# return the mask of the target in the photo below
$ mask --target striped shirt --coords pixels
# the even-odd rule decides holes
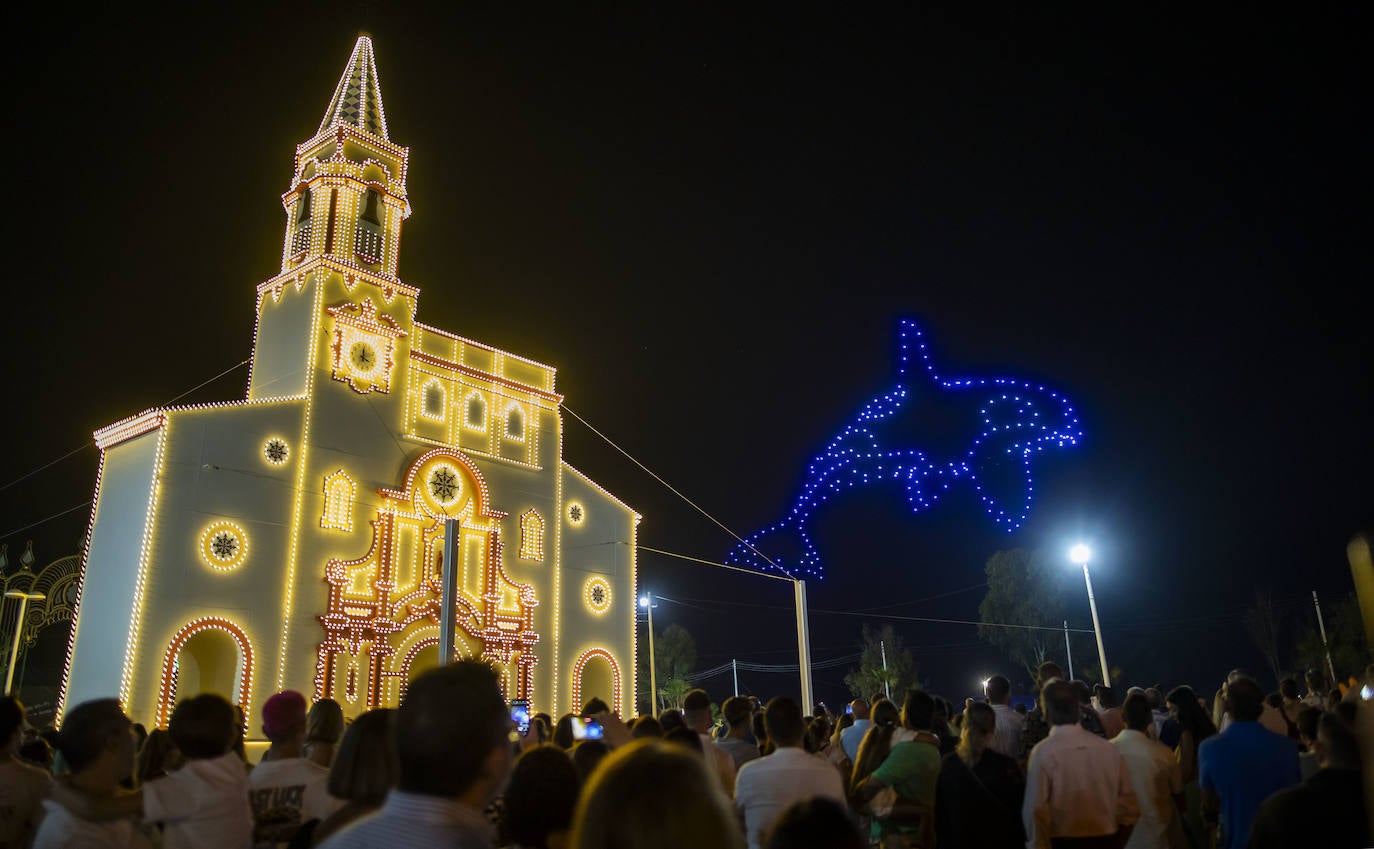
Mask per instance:
[[[451,798],[425,795],[392,790],[380,811],[362,819],[329,839],[323,845],[323,849],[445,849],[492,849],[495,843],[493,830],[481,811]]]

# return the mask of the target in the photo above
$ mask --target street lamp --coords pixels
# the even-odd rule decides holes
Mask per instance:
[[[45,599],[46,595],[42,593],[28,593],[16,590],[3,593],[5,598],[18,598],[20,602],[11,654],[9,660],[5,689],[5,694],[11,694],[11,689],[23,625],[23,620],[27,605],[29,601],[40,601]]]
[[[1091,552],[1087,545],[1080,543],[1073,546],[1069,553],[1071,561],[1082,566],[1092,616],[1102,672],[1104,686],[1111,686],[1110,678],[1100,624],[1091,582],[1088,564],[1091,556]]]
[[[657,707],[656,670],[654,647],[654,636],[652,624],[652,610],[654,606],[652,602],[652,592],[648,592],[639,599],[639,605],[647,611],[649,638],[651,702],[651,715],[657,716]]]

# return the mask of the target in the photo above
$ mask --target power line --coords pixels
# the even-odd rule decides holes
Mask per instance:
[[[76,448],[43,465],[36,468],[1,486],[1,492],[94,445],[94,441],[88,441]],[[247,358],[175,397],[162,406],[168,406],[203,387],[223,377],[233,371],[249,363]],[[41,523],[47,519],[13,532],[17,533]],[[75,507],[56,515],[60,516],[77,508]]]
[[[665,556],[717,567],[762,577],[791,582],[792,578],[781,575],[774,575],[728,564],[721,563],[641,545],[635,545],[636,549],[646,551]]]
[[[773,567],[786,574],[785,570],[703,508],[698,505],[597,429],[564,403],[561,407],[604,441],[709,520],[756,554]],[[751,572],[751,574],[763,574],[756,572]],[[786,580],[794,580],[789,576]]]
[[[89,500],[79,504],[45,518],[16,529],[10,531],[0,536],[0,539],[6,538],[22,532],[75,511],[89,506],[92,502]]]

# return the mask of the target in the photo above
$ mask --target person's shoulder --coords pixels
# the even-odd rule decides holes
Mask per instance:
[[[12,758],[0,765],[0,774],[11,773],[5,777],[5,783],[10,784],[15,782],[30,785],[41,785],[45,787],[51,784],[53,780],[49,772],[39,767],[25,762],[17,758]]]

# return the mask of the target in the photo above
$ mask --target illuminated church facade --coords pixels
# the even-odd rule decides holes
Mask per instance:
[[[407,216],[407,150],[389,139],[371,40],[358,39],[317,134],[297,147],[286,207],[281,272],[257,287],[257,322],[246,398],[233,402],[151,409],[96,431],[100,462],[78,605],[59,709],[116,693],[134,720],[164,727],[178,695],[218,691],[253,714],[269,694],[286,688],[339,701],[348,715],[398,703],[414,675],[439,663],[440,576],[447,520],[457,520],[456,653],[486,659],[499,670],[507,698],[525,698],[556,717],[599,695],[626,716],[633,706],[636,641],[636,512],[563,460],[561,400],[552,367],[418,322],[419,289],[397,277],[401,227]]]

